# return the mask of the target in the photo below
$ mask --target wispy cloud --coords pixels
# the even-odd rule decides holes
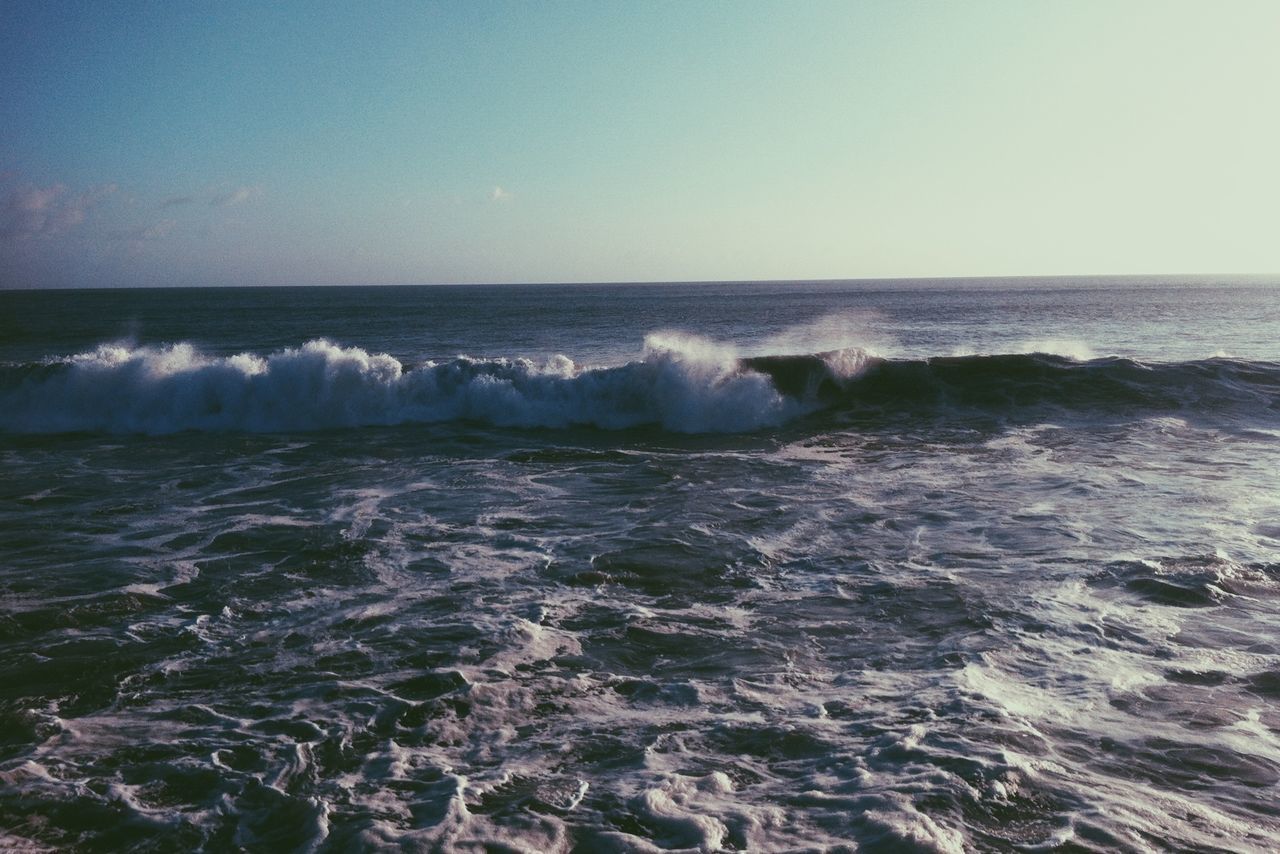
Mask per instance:
[[[165,219],[154,223],[126,229],[116,230],[108,233],[111,239],[127,242],[130,255],[138,255],[142,253],[148,243],[164,239],[178,223],[174,219]]]
[[[74,194],[64,184],[55,184],[47,187],[24,185],[11,190],[0,209],[0,237],[9,240],[25,240],[64,234],[83,222],[91,209],[118,189],[116,184],[105,184]]]
[[[490,199],[495,202],[510,202],[514,197],[512,193],[500,186],[495,186],[490,193]]]
[[[193,196],[187,195],[177,195],[166,198],[160,205],[160,209],[165,209],[192,204],[195,200]]]
[[[239,205],[261,196],[263,191],[260,185],[241,186],[227,192],[215,195],[210,201],[210,206],[221,207],[229,207]]]
[[[176,220],[166,219],[149,225],[143,225],[133,228],[113,231],[109,233],[112,239],[134,241],[150,241],[162,239],[168,235],[177,224]]]

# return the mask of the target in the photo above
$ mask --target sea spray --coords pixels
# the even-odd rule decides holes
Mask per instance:
[[[53,362],[0,366],[0,431],[23,434],[82,432],[162,434],[186,431],[276,432],[465,421],[515,428],[593,427],[613,430],[652,425],[673,433],[736,433],[770,428],[823,409],[850,413],[908,413],[931,420],[978,416],[1018,420],[1055,415],[1084,419],[1109,414],[1174,412],[1208,417],[1271,417],[1280,385],[1280,364],[1220,359],[1151,365],[1120,358],[1085,360],[1039,353],[886,360],[855,347],[815,354],[739,357],[734,347],[677,332],[647,335],[641,360],[610,367],[580,367],[567,357],[478,359],[464,356],[409,368],[390,355],[318,340],[265,355],[210,356],[187,343],[164,346],[107,345]]]
[[[429,362],[407,371],[396,358],[318,339],[267,355],[208,356],[186,343],[160,347],[108,345],[38,369],[14,365],[0,370],[0,429],[15,433],[96,432],[158,434],[186,431],[289,431],[470,420],[508,427],[561,427],[586,424],[611,430],[653,424],[674,432],[734,432],[775,425],[804,410],[800,402],[783,397],[764,376],[745,368],[712,344],[695,339],[657,336],[647,341],[644,359],[614,368],[579,368],[562,355],[539,363],[525,358],[480,360],[462,356],[444,363]]]

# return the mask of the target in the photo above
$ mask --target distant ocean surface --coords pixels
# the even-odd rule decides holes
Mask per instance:
[[[1273,851],[1280,848],[1280,284],[1100,279],[573,286],[0,292],[0,850],[139,851]]]

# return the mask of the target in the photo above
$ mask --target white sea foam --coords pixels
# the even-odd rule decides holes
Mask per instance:
[[[617,368],[579,368],[562,355],[539,364],[527,359],[480,360],[464,357],[407,370],[396,358],[319,340],[264,356],[248,353],[225,357],[208,356],[186,342],[164,347],[109,345],[77,355],[0,391],[0,430],[23,433],[91,431],[156,434],[184,431],[281,431],[463,420],[518,427],[562,427],[577,424],[616,429],[655,423],[674,432],[734,432],[775,425],[802,411],[802,405],[779,394],[767,377],[743,368],[730,348],[690,336],[657,333],[646,338],[643,359]]]

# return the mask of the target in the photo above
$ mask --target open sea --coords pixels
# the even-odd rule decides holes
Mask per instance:
[[[1280,848],[1280,283],[1146,279],[0,292],[0,851],[1135,851],[1271,852]]]

